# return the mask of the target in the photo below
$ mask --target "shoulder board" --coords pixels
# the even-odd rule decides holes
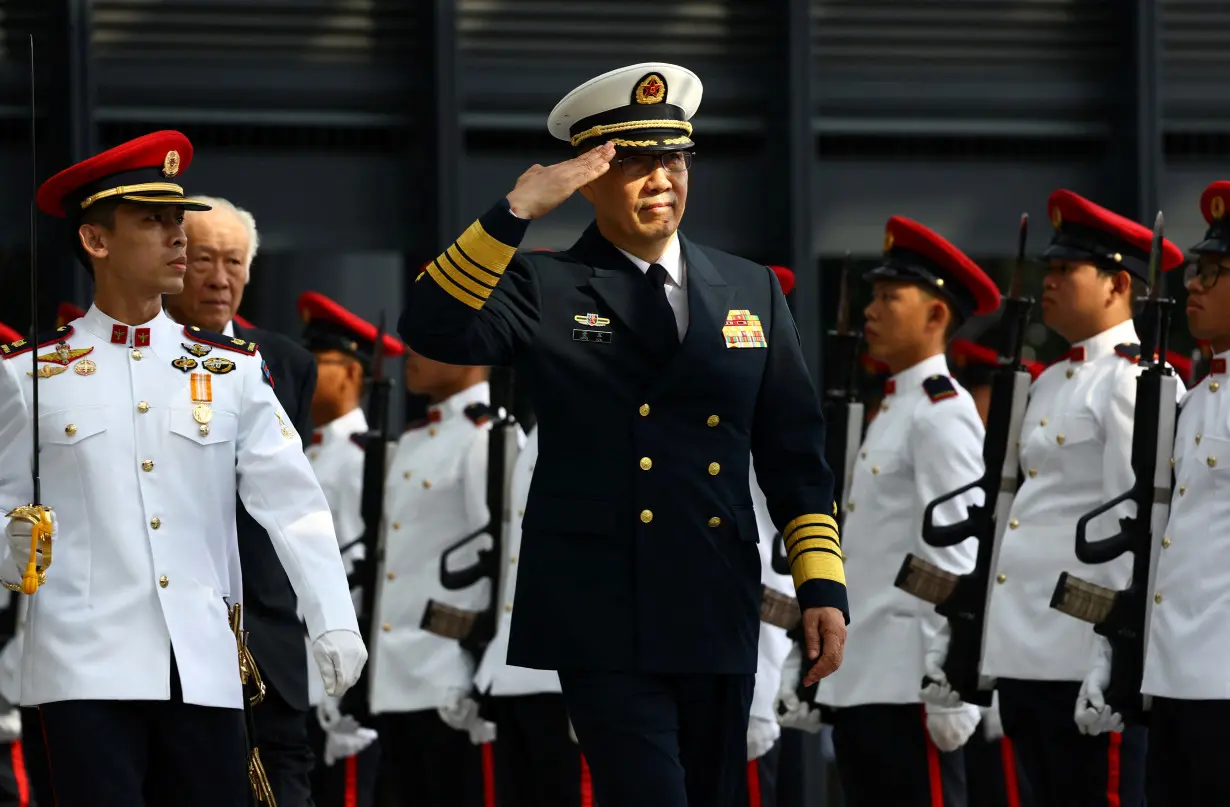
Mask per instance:
[[[957,396],[957,391],[950,377],[943,375],[933,375],[925,380],[922,385],[930,400],[934,403]]]
[[[1115,346],[1114,350],[1115,354],[1128,361],[1134,364],[1139,362],[1141,353],[1140,345],[1136,343],[1122,343]]]
[[[479,402],[475,402],[466,406],[463,411],[466,417],[472,421],[477,426],[483,425],[490,421],[491,417],[491,409],[489,405]]]
[[[21,355],[31,350],[60,342],[70,337],[74,331],[72,326],[67,325],[40,333],[34,343],[26,339],[20,339],[8,344],[0,345],[0,357],[7,359]]]
[[[368,441],[366,432],[355,432],[350,434],[349,438],[352,443],[364,451],[366,450]]]
[[[229,337],[223,334],[207,331],[195,326],[185,326],[184,335],[191,340],[215,347],[250,356],[255,355],[258,348],[256,343],[234,337]]]

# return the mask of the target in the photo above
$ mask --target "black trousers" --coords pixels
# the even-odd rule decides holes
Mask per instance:
[[[583,771],[580,747],[570,739],[568,732],[568,716],[562,696],[557,694],[532,694],[518,696],[492,697],[487,701],[488,717],[497,725],[497,741],[493,744],[496,788],[500,807],[579,807],[586,803],[588,789],[592,790],[587,771]],[[587,801],[592,805],[592,791]]]
[[[380,738],[359,754],[335,762],[332,766],[326,765],[324,758],[326,735],[315,716],[310,714],[307,721],[309,741],[317,759],[316,765],[311,773],[312,796],[316,807],[374,807],[376,803],[376,789],[381,755]],[[398,763],[395,758],[391,764]]]
[[[993,742],[987,740],[980,727],[962,749],[967,779],[967,799],[969,807],[1034,807],[1035,803],[1025,775],[1017,758],[1014,744],[1007,736]]]
[[[833,710],[833,738],[838,770],[847,807],[967,807],[964,756],[960,751],[946,753],[938,750],[927,733],[925,708],[920,704],[872,704]]]
[[[242,710],[186,705],[173,664],[171,698],[167,701],[62,701],[39,706],[56,807],[140,807],[154,803],[184,807],[245,807],[250,797],[247,769],[247,746]]]
[[[1046,807],[1143,807],[1146,752],[1149,737],[1143,727],[1133,727],[1124,732],[1089,736],[1081,734],[1073,719],[1080,684],[1075,682],[1033,681],[999,679],[1000,711],[1006,735],[1011,738],[1037,803]]]
[[[308,736],[307,729],[309,713],[292,707],[274,686],[267,686],[265,699],[252,710],[255,727],[255,743],[259,749],[264,768],[271,785],[278,807],[314,807],[310,779],[315,760]]]
[[[41,807],[54,807],[55,803],[43,734],[41,716],[37,707],[21,707],[23,761],[29,781],[29,787],[35,803]]]
[[[1211,805],[1227,802],[1227,782],[1226,774],[1230,739],[1230,700],[1181,700],[1165,698],[1153,698],[1150,715],[1147,769],[1149,784],[1149,804],[1164,807],[1182,807],[1186,805]]]
[[[482,750],[471,743],[467,734],[444,725],[436,709],[415,712],[382,714],[375,717],[374,722],[383,751],[377,779],[377,802],[380,807],[476,807],[482,804],[485,781]]]
[[[777,807],[778,803],[777,781],[782,745],[780,739],[770,750],[757,759],[748,761],[745,770],[745,781],[746,799],[740,803],[749,807]]]
[[[564,700],[591,772],[597,804],[606,807],[730,807],[745,800],[746,738],[754,675],[659,675],[611,672],[559,671]]]

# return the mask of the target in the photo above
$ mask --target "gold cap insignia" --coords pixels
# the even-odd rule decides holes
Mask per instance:
[[[1225,214],[1225,203],[1223,197],[1219,196],[1216,196],[1212,198],[1210,207],[1212,216],[1216,221],[1222,219]]]
[[[179,152],[175,150],[169,150],[164,159],[162,171],[165,177],[170,178],[175,177],[179,172],[181,161]]]
[[[1054,228],[1058,230],[1062,227],[1063,220],[1061,212],[1058,206],[1054,206],[1051,211],[1051,221]]]
[[[894,236],[891,230],[886,230],[885,233],[883,245],[883,251],[886,253],[890,251],[894,244]]]
[[[633,99],[636,104],[649,105],[661,103],[666,100],[667,88],[664,80],[657,73],[650,73],[638,82],[633,93]]]

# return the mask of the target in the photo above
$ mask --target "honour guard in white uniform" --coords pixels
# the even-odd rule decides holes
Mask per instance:
[[[1100,585],[1122,589],[1131,570],[1129,557],[1097,566],[1082,564],[1075,556],[1075,525],[1079,518],[1133,485],[1130,455],[1139,345],[1132,319],[1133,288],[1146,282],[1151,231],[1063,189],[1051,195],[1047,206],[1056,233],[1043,256],[1051,262],[1043,284],[1042,310],[1045,323],[1071,343],[1071,350],[1041,374],[1032,387],[1021,436],[1020,458],[1023,482],[1015,497],[1001,545],[988,608],[982,674],[998,679],[999,705],[1006,734],[1011,738],[1040,805],[1105,805],[1111,797],[1126,807],[1143,804],[1145,736],[1140,728],[1102,738],[1083,735],[1073,721],[1073,704],[1095,656],[1098,638],[1090,626],[1049,607],[1058,577],[1065,571]],[[1117,532],[1120,508],[1090,523],[1090,540]],[[1162,269],[1169,270],[1183,262],[1182,251],[1165,241]]]
[[[426,418],[410,425],[399,440],[389,470],[386,489],[382,564],[378,578],[370,703],[383,748],[398,748],[398,757],[381,765],[378,789],[382,799],[440,807],[459,807],[478,803],[485,785],[477,744],[489,740],[471,694],[476,661],[456,641],[430,633],[421,626],[429,600],[469,611],[482,611],[492,593],[485,581],[456,592],[444,588],[440,579],[441,557],[448,548],[488,524],[487,491],[488,428],[491,421],[486,367],[444,365],[407,350],[405,377],[407,390],[432,399]],[[480,545],[476,539],[458,553],[451,564],[462,568],[477,562]]]
[[[1224,528],[1230,515],[1230,377],[1226,372],[1230,353],[1230,279],[1220,280],[1230,273],[1230,219],[1226,215],[1230,182],[1216,181],[1201,196],[1201,209],[1210,227],[1203,241],[1192,248],[1198,259],[1187,267],[1187,320],[1193,337],[1211,340],[1213,353],[1207,376],[1195,384],[1183,400],[1174,447],[1174,488],[1165,535],[1155,537],[1156,568],[1142,692],[1151,698],[1149,750],[1150,803],[1156,798],[1164,805],[1198,805],[1222,803],[1226,797],[1226,749],[1230,740],[1230,569],[1230,536]]]
[[[942,804],[965,804],[963,757],[957,752],[979,723],[978,708],[964,704],[954,707],[923,706],[918,695],[927,643],[944,622],[931,606],[893,586],[904,555],[911,552],[957,575],[973,568],[974,548],[969,541],[943,550],[922,542],[923,511],[931,501],[981,476],[984,429],[972,397],[951,378],[945,356],[946,340],[967,317],[995,312],[1001,299],[997,287],[973,261],[935,232],[911,220],[893,216],[886,225],[884,264],[865,275],[874,285],[865,330],[868,354],[886,363],[891,371],[879,412],[868,429],[856,461],[851,488],[847,495],[843,548],[854,616],[844,666],[819,688],[816,700],[833,709],[834,743],[845,798],[849,807],[877,807],[885,804],[931,806],[942,793]],[[962,520],[973,499],[966,495],[937,508],[934,519],[941,524]]]
[[[97,296],[83,320],[0,348],[0,423],[18,423],[20,433],[0,446],[0,505],[6,513],[33,500],[30,423],[38,422],[42,498],[55,512],[55,533],[35,560],[41,567],[38,590],[30,599],[23,652],[22,703],[40,706],[57,803],[62,807],[141,804],[147,777],[156,770],[170,791],[160,794],[178,805],[242,804],[249,798],[240,659],[227,608],[240,596],[235,522],[236,488],[247,509],[267,531],[299,598],[327,690],[339,695],[356,680],[366,659],[325,499],[302,450],[299,437],[279,407],[256,344],[176,324],[162,312],[162,295],[180,291],[186,270],[183,211],[204,206],[185,198],[178,181],[193,157],[190,141],[178,132],[158,132],[121,145],[58,174],[41,187],[36,198],[41,211],[70,221],[73,247],[94,276]],[[0,570],[6,584],[21,579],[32,552],[28,507],[11,518],[6,532],[11,555]],[[38,383],[38,410],[31,398]]]
[[[362,501],[365,453],[361,443],[370,426],[360,403],[376,357],[377,328],[319,292],[307,291],[302,294],[297,304],[304,326],[301,339],[317,360],[318,376],[310,411],[315,425],[306,452],[329,505],[347,574],[354,574],[356,561],[364,559]],[[316,807],[366,807],[374,803],[379,757],[375,729],[360,724],[354,715],[342,715],[339,700],[326,695],[319,676],[309,669],[309,701],[318,711],[308,727],[319,762],[312,774],[312,790]],[[383,334],[380,351],[381,359],[402,356],[405,347],[394,336]],[[361,601],[361,591],[357,586],[351,589],[357,611]]]

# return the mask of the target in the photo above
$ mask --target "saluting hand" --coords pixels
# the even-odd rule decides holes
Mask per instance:
[[[810,686],[837,671],[842,662],[847,631],[844,616],[840,610],[832,607],[808,608],[803,614],[803,622],[808,658],[816,661],[803,680],[803,686]]]
[[[536,219],[555,209],[582,187],[603,175],[609,168],[615,153],[614,144],[606,143],[572,159],[545,167],[537,163],[520,176],[515,187],[507,196],[513,214],[523,219]]]

